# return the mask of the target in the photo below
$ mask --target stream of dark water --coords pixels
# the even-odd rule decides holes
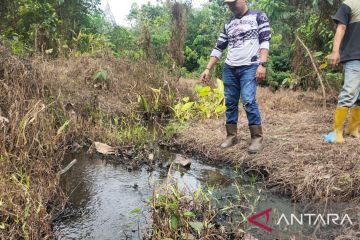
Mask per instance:
[[[166,180],[168,173],[168,163],[176,158],[176,154],[166,151],[161,151],[159,164],[155,167],[144,166],[136,170],[129,168],[127,164],[120,161],[105,160],[99,157],[92,158],[84,154],[76,156],[78,162],[73,168],[62,176],[62,188],[69,197],[67,206],[60,219],[54,222],[54,232],[56,239],[94,239],[99,240],[142,239],[145,230],[151,222],[150,213],[146,205],[147,199],[152,196],[153,190]],[[192,158],[191,169],[173,168],[172,175],[177,181],[182,189],[191,192],[202,186],[214,186],[214,195],[220,208],[226,207],[231,201],[235,201],[240,191],[254,207],[253,211],[255,212],[271,208],[274,209],[272,217],[281,213],[299,213],[289,199],[264,191],[248,176],[229,166],[214,166],[206,164],[199,160]],[[280,231],[274,230],[271,234],[248,223],[247,230],[259,239],[309,239],[304,237],[304,233],[311,233],[310,229],[303,227],[284,228]],[[135,209],[143,209],[139,215],[130,212]],[[243,221],[240,213],[232,216],[239,217],[239,221]],[[69,162],[74,158],[70,158],[65,163]]]

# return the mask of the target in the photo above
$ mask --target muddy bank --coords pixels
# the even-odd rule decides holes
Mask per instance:
[[[264,178],[267,188],[277,189],[280,193],[291,196],[293,200],[310,200],[321,201],[328,199],[339,201],[360,201],[360,173],[360,157],[359,139],[346,138],[346,145],[331,145],[324,142],[322,134],[332,131],[333,106],[329,105],[326,110],[321,109],[322,100],[318,94],[305,92],[280,91],[273,93],[266,89],[259,89],[258,96],[258,101],[262,112],[265,138],[265,148],[262,153],[255,155],[248,155],[247,150],[250,136],[243,110],[242,109],[238,131],[241,141],[238,145],[226,150],[218,148],[225,136],[224,119],[214,120],[206,120],[192,123],[190,128],[180,131],[173,143],[192,153],[199,154],[213,161],[231,162],[244,168],[258,173],[259,178]]]

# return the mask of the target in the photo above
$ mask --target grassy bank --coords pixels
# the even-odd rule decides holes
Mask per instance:
[[[269,188],[275,189],[297,201],[325,201],[329,200],[342,201],[359,201],[360,197],[359,184],[360,179],[359,140],[347,137],[345,145],[334,145],[325,143],[322,135],[332,131],[333,110],[336,106],[331,104],[325,109],[321,108],[322,101],[320,95],[314,92],[296,92],[284,90],[274,93],[266,89],[259,89],[258,100],[262,113],[265,138],[265,149],[259,154],[250,156],[247,152],[250,136],[245,117],[242,112],[238,132],[241,143],[227,150],[218,148],[225,136],[224,125],[224,119],[197,121],[178,135],[174,143],[190,152],[201,155],[214,162],[218,161],[232,163],[257,174],[260,180],[264,180]]]
[[[75,141],[84,146],[89,146],[95,141],[101,141],[126,149],[130,147],[141,150],[154,139],[143,126],[148,119],[168,116],[171,111],[169,107],[182,90],[174,86],[175,79],[165,70],[155,65],[143,62],[133,62],[106,56],[85,56],[69,59],[49,59],[42,57],[36,57],[29,59],[21,59],[12,55],[5,46],[0,46],[0,114],[1,118],[0,133],[0,239],[51,239],[51,222],[53,217],[63,204],[61,191],[58,186],[60,178],[57,174],[61,168],[61,161],[65,152]]]
[[[0,229],[0,239],[26,239],[49,238],[51,217],[53,201],[58,192],[56,172],[63,153],[61,146],[65,144],[65,135],[60,131],[56,118],[49,110],[56,103],[46,104],[46,88],[42,79],[29,60],[21,60],[11,55],[4,47],[0,46],[0,90],[1,94],[0,103],[1,115],[4,119],[0,126],[0,137],[1,141],[0,150]]]

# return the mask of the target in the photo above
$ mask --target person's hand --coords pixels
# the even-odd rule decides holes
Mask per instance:
[[[339,65],[340,59],[340,53],[337,51],[333,51],[329,59],[330,63],[333,67],[333,68],[337,67],[338,63]]]
[[[200,81],[204,84],[208,84],[209,80],[210,71],[209,69],[205,69],[203,73],[201,74]]]
[[[261,81],[265,79],[266,75],[266,68],[264,66],[260,65],[259,66],[257,69],[256,74],[256,79],[259,81]]]

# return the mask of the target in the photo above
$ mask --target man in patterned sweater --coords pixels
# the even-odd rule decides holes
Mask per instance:
[[[235,145],[238,141],[237,136],[238,108],[240,96],[247,116],[251,137],[251,144],[249,148],[249,153],[254,154],[262,150],[263,146],[263,142],[262,123],[260,113],[256,99],[256,94],[257,80],[264,80],[266,73],[266,66],[271,36],[269,22],[267,17],[263,12],[250,10],[248,8],[246,0],[224,0],[233,14],[231,18],[225,23],[224,28],[212,53],[206,69],[201,76],[201,80],[206,84],[209,80],[209,73],[212,68],[220,58],[224,50],[228,47],[228,52],[224,67],[223,76],[225,91],[226,119],[226,127],[227,137],[221,146],[223,148],[227,148]]]

